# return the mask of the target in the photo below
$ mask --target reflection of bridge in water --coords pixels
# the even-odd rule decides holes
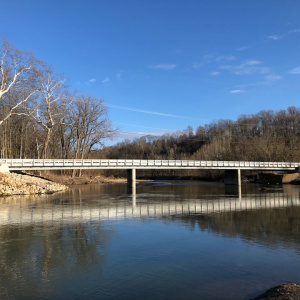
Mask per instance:
[[[0,225],[27,225],[46,222],[81,223],[93,221],[119,220],[137,218],[145,219],[149,218],[191,215],[196,214],[206,214],[228,212],[266,209],[281,208],[300,206],[300,199],[298,194],[288,195],[278,192],[272,193],[254,194],[242,196],[244,198],[230,197],[210,198],[187,200],[163,200],[164,202],[154,200],[145,198],[141,195],[138,199],[134,195],[126,200],[106,199],[102,199],[97,202],[91,203],[79,200],[68,202],[62,202],[58,204],[43,200],[38,202],[22,203],[14,205],[8,201],[0,206]]]

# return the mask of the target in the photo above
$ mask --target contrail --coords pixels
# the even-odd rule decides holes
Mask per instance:
[[[174,130],[163,128],[152,127],[140,125],[130,124],[126,123],[114,122],[114,124],[126,125],[127,126],[138,127],[150,129],[153,129],[160,130],[173,132],[171,131],[177,131],[175,130]]]
[[[202,120],[198,118],[196,118],[185,116],[181,116],[177,115],[169,114],[158,112],[151,111],[139,109],[137,108],[133,108],[116,105],[108,104],[105,105],[112,108],[113,108],[125,110],[137,112],[149,114],[162,116],[166,117],[181,118],[187,119]]]

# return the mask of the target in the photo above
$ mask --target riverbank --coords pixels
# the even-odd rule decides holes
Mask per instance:
[[[47,174],[43,174],[44,178],[45,178],[63,185],[67,185],[88,184],[97,184],[118,183],[123,183],[127,182],[127,178],[116,178],[112,176],[108,177],[106,177],[102,175],[90,176],[92,175],[85,175],[85,174],[79,177],[73,177],[69,176],[59,175],[48,173]]]
[[[6,173],[0,173],[0,196],[22,195],[39,194],[51,194],[60,191],[64,191],[68,189],[67,186],[47,179],[34,176],[28,174]]]
[[[251,300],[293,300],[300,299],[300,285],[298,284],[293,283],[289,283],[287,284],[283,284],[272,288],[267,291],[263,294]]]
[[[75,177],[60,175],[49,172],[43,172],[43,178],[35,174],[21,173],[0,173],[0,196],[16,195],[45,194],[53,193],[59,191],[64,191],[69,188],[66,186],[86,184],[99,184],[120,183],[124,183],[128,180],[125,178],[116,178],[112,176],[108,177],[101,175],[92,175],[84,174],[79,177]],[[260,173],[259,175],[253,176],[246,175],[243,179],[244,182],[267,184],[300,184],[300,179],[299,174],[293,174],[281,175],[269,173]],[[173,178],[169,177],[160,177],[161,180],[170,180],[179,179],[183,180],[192,179],[189,177]],[[155,178],[148,178],[144,181],[152,180]],[[201,178],[193,178],[193,180],[201,180]]]

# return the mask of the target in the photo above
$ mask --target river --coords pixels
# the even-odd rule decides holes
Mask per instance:
[[[300,283],[300,187],[287,185],[261,187],[257,185],[243,184],[241,196],[234,188],[226,188],[222,183],[213,183],[172,181],[139,182],[135,196],[128,194],[125,184],[87,185],[71,187],[68,192],[39,196],[20,196],[0,198],[0,299],[249,299],[276,285],[288,282]]]

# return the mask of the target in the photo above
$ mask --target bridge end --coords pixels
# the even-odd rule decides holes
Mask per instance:
[[[10,167],[6,164],[1,164],[0,162],[0,173],[10,173],[9,168]]]

